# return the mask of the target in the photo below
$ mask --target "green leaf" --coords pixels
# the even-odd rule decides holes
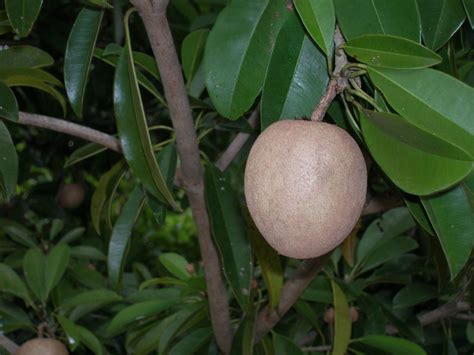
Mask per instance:
[[[92,305],[98,303],[103,305],[122,300],[122,297],[113,291],[106,289],[99,289],[95,290],[85,291],[66,299],[61,305],[62,308],[67,308],[74,307],[82,305]]]
[[[106,202],[109,198],[112,192],[114,184],[113,182],[117,180],[121,176],[124,174],[124,162],[119,160],[109,171],[102,175],[92,197],[91,202],[90,211],[92,223],[97,233],[100,234],[100,223],[102,212]]]
[[[466,13],[471,25],[471,28],[474,29],[474,0],[463,0],[464,7],[466,11]]]
[[[106,0],[87,0],[90,4],[98,6],[105,9],[111,9],[114,7]]]
[[[333,299],[335,314],[334,341],[332,355],[343,355],[346,353],[351,337],[351,333],[352,323],[346,296],[340,288],[335,281],[331,281],[333,293],[334,301]]]
[[[35,327],[31,321],[27,313],[22,308],[10,303],[0,301],[0,318],[2,318],[2,331],[7,334],[10,330],[12,331],[18,329],[28,329],[35,332]]]
[[[205,191],[210,218],[213,236],[221,257],[224,273],[237,300],[242,308],[246,310],[249,305],[250,286],[252,271],[252,258],[250,245],[246,235],[245,224],[240,209],[240,205],[229,183],[230,179],[228,175],[221,172],[214,166],[210,166],[206,169],[205,184]]]
[[[258,310],[258,304],[253,306],[251,310],[247,311],[244,318],[240,322],[239,326],[233,338],[232,342],[232,346],[231,350],[230,355],[242,355],[240,354],[252,355],[254,354],[255,338],[256,321]]]
[[[107,328],[107,333],[111,336],[127,331],[126,326],[135,321],[140,320],[147,317],[155,316],[164,311],[172,307],[178,301],[168,300],[155,300],[151,301],[148,301],[132,305],[125,308],[115,315],[109,324]]]
[[[18,158],[16,150],[8,130],[4,123],[0,119],[0,204],[6,203],[11,199],[15,192],[18,175]]]
[[[209,30],[203,29],[192,32],[185,37],[182,44],[181,51],[181,55],[183,70],[187,81],[189,85],[198,69],[199,65],[201,64],[204,52],[206,41],[209,34]]]
[[[413,217],[423,228],[427,232],[431,235],[435,236],[435,233],[428,218],[427,214],[421,202],[419,197],[415,196],[404,196],[405,203],[410,212]]]
[[[42,251],[38,248],[33,248],[28,250],[24,257],[23,262],[23,268],[27,283],[34,295],[44,304],[48,297],[48,289],[45,282],[45,274],[46,260],[45,256]]]
[[[410,39],[417,42],[420,42],[421,27],[416,0],[399,0],[395,1],[377,0],[353,0],[349,1],[343,0],[335,0],[335,4],[337,19],[344,35],[349,40],[360,35],[371,34],[389,34]]]
[[[64,167],[67,168],[82,161],[99,154],[107,149],[107,148],[95,143],[89,143],[75,150],[67,159],[65,163]]]
[[[206,327],[204,328],[200,328],[192,331],[184,337],[172,347],[169,354],[172,355],[178,355],[195,354],[202,346],[208,342],[212,335],[212,327]]]
[[[108,249],[108,270],[109,278],[113,285],[117,288],[121,282],[123,269],[127,253],[129,246],[132,229],[141,211],[145,201],[145,196],[142,190],[141,186],[137,185],[130,195],[114,225]]]
[[[324,93],[329,79],[328,75],[326,58],[305,33],[296,16],[291,16],[283,26],[277,37],[268,68],[263,89],[261,109],[261,118],[262,130],[272,123],[282,119],[298,118],[311,116],[312,111]]]
[[[48,254],[46,258],[46,262],[44,272],[44,276],[46,291],[48,295],[54,287],[59,283],[67,268],[69,263],[70,255],[71,251],[69,246],[65,244],[61,244],[53,248]]]
[[[10,25],[10,21],[8,20],[8,16],[5,10],[0,10],[0,35],[7,34],[5,33],[9,33],[13,30],[12,29]]]
[[[9,86],[18,86],[17,82],[27,81],[29,79],[39,81],[57,86],[62,87],[62,83],[55,77],[47,72],[41,69],[33,68],[10,68],[6,69],[2,68],[0,71],[0,79],[5,84]]]
[[[8,293],[16,296],[24,300],[26,304],[31,304],[32,302],[27,289],[25,285],[21,279],[14,270],[7,265],[0,262],[0,292]]]
[[[167,270],[174,276],[182,280],[187,280],[191,276],[188,270],[187,271],[187,266],[189,263],[185,258],[178,254],[174,253],[162,253],[159,257],[160,261]]]
[[[255,253],[256,259],[261,270],[267,289],[269,296],[269,303],[272,308],[276,308],[279,304],[282,286],[283,286],[283,269],[280,257],[276,251],[271,247],[261,235],[255,225],[252,223],[249,227],[249,234],[253,252]]]
[[[404,38],[388,35],[365,35],[349,40],[343,47],[348,54],[358,61],[367,64],[378,67],[406,69],[421,68],[432,66],[439,63],[443,60],[439,55],[427,48],[422,46],[416,42]]]
[[[419,128],[411,123],[407,120],[395,114],[384,112],[376,112],[367,110],[363,110],[366,117],[379,129],[389,136],[414,148],[416,148],[425,152],[451,159],[472,161],[473,157],[454,145],[446,141],[442,137],[434,135],[428,131]]]
[[[208,38],[204,55],[206,86],[212,101],[219,113],[228,119],[236,119],[243,115],[253,104],[261,90],[276,35],[285,20],[290,14],[286,7],[286,1],[282,0],[244,0],[231,2],[219,15],[215,24]]]
[[[381,90],[389,103],[397,112],[411,123],[419,128],[424,130],[445,140],[474,156],[474,122],[471,118],[470,113],[474,108],[474,89],[446,74],[432,69],[406,70],[383,69],[370,67],[369,73],[376,86]]]
[[[425,152],[402,142],[388,135],[374,124],[371,120],[367,119],[365,113],[361,112],[360,116],[363,135],[368,148],[372,156],[380,167],[397,186],[404,191],[412,194],[421,195],[428,195],[443,190],[452,186],[461,180],[469,173],[472,168],[472,163],[468,161],[453,160]]]
[[[81,258],[91,260],[97,260],[104,261],[108,258],[107,257],[102,251],[92,246],[80,245],[81,246],[76,246],[71,248],[71,256],[75,257],[76,258]]]
[[[6,219],[0,219],[0,226],[1,230],[5,232],[12,240],[28,248],[33,248],[37,246],[36,242],[33,238],[33,233],[22,225],[12,220]],[[1,128],[1,122],[0,125]]]
[[[438,237],[447,260],[452,278],[456,277],[469,259],[474,242],[474,235],[472,232],[474,229],[474,208],[471,204],[468,194],[462,183],[452,190],[433,196],[422,198],[422,202],[435,231]]]
[[[103,11],[84,7],[78,15],[70,33],[67,44],[64,62],[64,78],[66,90],[74,112],[78,117],[82,117],[83,105],[88,76],[89,76],[90,66],[103,15]]]
[[[303,355],[303,353],[297,345],[291,339],[273,332],[272,333],[273,345],[274,351],[273,355]]]
[[[299,14],[307,30],[311,36],[326,55],[330,57],[333,46],[333,39],[336,20],[335,11],[333,3],[333,0],[295,0],[294,3]]]
[[[433,50],[437,50],[443,46],[459,28],[465,19],[465,13],[460,0],[418,0],[419,11],[421,19],[423,34],[423,38],[426,45]]]
[[[408,308],[427,301],[436,297],[437,293],[436,288],[428,284],[416,282],[408,285],[401,289],[394,297],[393,302],[394,309]]]
[[[118,61],[115,75],[114,88],[114,105],[118,130],[124,155],[126,160],[132,171],[140,180],[148,191],[155,197],[161,201],[169,203],[173,208],[178,209],[173,197],[166,184],[154,155],[151,141],[147,126],[146,118],[137,81],[137,78],[132,58],[132,52],[128,26],[126,26],[126,45]]]
[[[352,343],[360,343],[385,352],[395,355],[403,354],[418,355],[425,355],[426,353],[421,347],[416,344],[405,339],[394,337],[382,335],[370,335],[362,338],[355,339]]]
[[[5,0],[5,5],[6,9],[11,25],[16,33],[21,37],[24,37],[28,35],[32,29],[34,23],[40,11],[42,4],[42,0]]]
[[[54,59],[48,53],[43,50],[39,48],[27,45],[18,45],[16,46],[12,46],[6,49],[0,50],[0,68],[4,69],[11,68],[40,68],[52,65],[54,63]]]
[[[57,315],[58,320],[68,337],[68,341],[74,346],[76,346],[80,343],[82,343],[96,355],[100,355],[104,354],[104,349],[101,343],[97,337],[90,331],[86,328],[73,323],[72,321],[61,315]]]

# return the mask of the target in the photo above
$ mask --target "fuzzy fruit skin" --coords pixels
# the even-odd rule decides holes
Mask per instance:
[[[61,187],[58,193],[58,199],[59,203],[62,208],[71,209],[77,208],[81,205],[84,200],[85,196],[85,191],[84,187],[80,184],[76,183],[71,183],[73,184],[68,184]]]
[[[57,340],[53,339],[41,338],[36,338],[26,342],[16,351],[14,355],[67,355],[69,354],[66,348],[62,343]]]
[[[258,137],[249,154],[245,172],[245,196],[250,213],[258,229],[270,245],[281,254],[298,259],[314,258],[329,252],[340,244],[353,228],[361,214],[366,195],[367,173],[364,158],[357,144],[348,133],[334,125],[321,122],[282,120],[271,125]]]

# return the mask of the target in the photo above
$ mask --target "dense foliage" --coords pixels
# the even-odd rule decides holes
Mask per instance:
[[[170,0],[167,14],[181,63],[204,170],[205,194],[213,239],[219,253],[228,292],[233,331],[232,354],[366,353],[371,354],[470,354],[474,346],[474,318],[469,304],[474,302],[473,258],[474,234],[474,35],[474,0]],[[127,0],[87,0],[3,0],[0,5],[0,333],[19,344],[38,335],[60,339],[75,354],[218,354],[219,350],[211,322],[208,293],[196,227],[180,169],[187,156],[179,156],[162,74],[158,69],[141,15]],[[243,192],[243,174],[249,149],[261,130],[281,119],[308,119],[334,83],[338,89],[324,119],[350,132],[365,154],[369,175],[367,207],[346,241],[330,255],[319,273],[271,331],[258,340],[254,335],[263,312],[275,310],[286,295],[284,285],[304,263],[278,255],[262,238],[247,212]],[[46,115],[108,133],[116,149],[37,127],[29,113]],[[245,137],[243,147],[229,164],[215,163],[236,136]],[[248,118],[260,115],[259,130]],[[345,40],[335,43],[336,26]],[[0,351],[9,348],[0,340]]]

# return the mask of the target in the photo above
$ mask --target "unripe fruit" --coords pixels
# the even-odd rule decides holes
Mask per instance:
[[[38,338],[27,341],[15,352],[15,355],[68,355],[68,352],[65,346],[60,342],[58,340],[45,338]]]
[[[58,199],[59,203],[62,208],[73,209],[79,207],[83,201],[85,196],[85,192],[84,187],[80,184],[74,183],[72,184],[68,184],[61,187],[58,193]]]
[[[250,213],[257,227],[263,236],[273,248],[283,255],[300,259],[317,257],[330,251],[339,245],[351,231],[360,216],[366,198],[367,173],[363,156],[357,144],[348,133],[334,125],[320,122],[283,120],[272,124],[258,137],[249,154],[245,174],[245,196]]]

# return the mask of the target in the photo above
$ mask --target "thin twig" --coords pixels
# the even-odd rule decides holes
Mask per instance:
[[[232,341],[232,335],[227,291],[223,278],[218,252],[212,240],[209,217],[205,200],[203,171],[200,161],[199,149],[191,110],[180,64],[166,15],[169,0],[132,0],[133,5],[136,6],[144,23],[159,70],[166,98],[169,105],[170,115],[176,134],[177,147],[181,164],[181,178],[190,203],[196,225],[204,267],[211,315],[211,321],[216,341],[221,350],[226,354],[230,352]]]
[[[18,345],[6,336],[2,334],[0,334],[0,346],[4,348],[6,350],[11,354],[14,354],[17,350],[19,347]]]
[[[323,345],[321,346],[317,346],[307,347],[301,348],[302,351],[307,352],[324,352],[329,351],[333,348],[332,347],[331,345]]]
[[[20,111],[18,123],[25,125],[33,126],[67,134],[71,136],[78,137],[90,142],[96,143],[119,153],[121,152],[121,148],[119,140],[112,136],[102,132],[71,122],[64,120],[43,115],[21,112]]]
[[[245,144],[250,136],[250,134],[246,133],[238,133],[228,147],[216,162],[216,166],[222,171],[223,171],[228,167],[238,154]],[[248,120],[248,123],[253,130],[256,127],[259,119],[259,107],[257,107],[251,114]]]

